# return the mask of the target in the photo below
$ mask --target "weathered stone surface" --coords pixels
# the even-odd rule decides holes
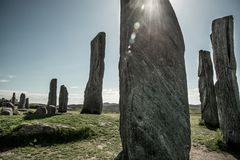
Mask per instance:
[[[13,109],[8,107],[3,107],[1,111],[1,115],[9,115],[9,116],[13,115]]]
[[[100,32],[91,42],[91,54],[90,69],[90,73],[88,82],[85,90],[84,101],[83,109],[82,109],[81,113],[96,114],[101,114],[103,105],[102,98],[102,87],[104,72],[104,68],[105,48],[105,39],[106,35],[104,32]]]
[[[57,79],[52,79],[50,83],[50,89],[48,99],[48,105],[52,105],[56,106],[57,104]]]
[[[47,111],[47,115],[55,115],[57,113],[57,109],[56,106],[50,105],[46,107]]]
[[[213,128],[218,128],[219,126],[218,112],[217,108],[216,97],[213,79],[213,67],[211,59],[210,52],[201,50],[200,52],[199,50],[199,66],[198,70],[199,82],[199,89],[201,105],[201,111],[202,115],[201,116],[204,121],[205,125],[210,127]]]
[[[26,100],[25,102],[25,97],[26,97],[24,93],[23,92],[20,96],[20,100],[18,106],[18,108],[25,108]]]
[[[37,109],[34,114],[40,116],[48,115],[47,114],[47,110],[45,106],[38,106]]]
[[[14,110],[13,113],[13,115],[21,115],[21,112],[17,110]]]
[[[0,107],[4,106],[4,103],[5,99],[3,97],[0,101]]]
[[[26,98],[25,102],[26,100],[25,108],[29,109],[29,98]]]
[[[14,92],[11,99],[11,102],[14,106],[16,102],[16,94]]]
[[[233,16],[228,16],[226,17],[220,18],[213,21],[212,28],[212,33],[211,38],[213,49],[213,56],[217,79],[215,86],[219,116],[220,124],[220,129],[222,130],[225,141],[230,145],[240,145],[240,108],[239,91],[237,81],[236,72],[237,66],[235,57],[234,52],[234,41],[233,34],[234,30],[233,21]]]
[[[189,152],[191,147],[189,114],[185,65],[184,54],[185,47],[181,30],[175,14],[169,0],[121,0],[121,36],[119,73],[120,75],[120,133],[122,142],[123,150],[116,159],[123,160],[185,160],[189,159]]]
[[[38,135],[42,135],[55,134],[63,130],[72,131],[76,130],[75,128],[62,125],[52,125],[42,124],[24,124],[20,126],[19,125],[18,130],[17,130],[11,134],[14,136],[27,136]]]
[[[59,98],[59,107],[58,112],[67,112],[68,100],[68,93],[67,89],[63,84],[60,89]]]

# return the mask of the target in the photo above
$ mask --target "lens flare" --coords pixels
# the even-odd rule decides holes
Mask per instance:
[[[140,28],[140,24],[141,23],[137,22],[135,23],[134,24],[134,29],[137,30]]]

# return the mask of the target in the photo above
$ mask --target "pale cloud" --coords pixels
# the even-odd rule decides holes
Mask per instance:
[[[118,103],[119,99],[119,91],[116,89],[103,89],[102,96],[103,98],[103,102],[116,103]],[[70,92],[69,95],[69,104],[83,104],[84,100],[84,92],[80,91],[79,92],[75,93],[77,92]]]
[[[0,83],[8,83],[9,81],[10,80],[2,79],[1,78]]]
[[[194,89],[189,89],[188,92],[189,104],[200,104],[199,93],[199,92],[198,88],[192,88]]]
[[[16,76],[14,75],[8,75],[7,77],[10,79],[16,78]]]
[[[46,93],[36,93],[24,91],[20,91],[6,90],[0,90],[0,98],[12,99],[11,98],[14,91],[16,93],[16,97],[19,101],[20,97],[20,95],[21,93],[25,93],[27,98],[29,98],[30,103],[39,103],[46,104],[48,100],[48,94]],[[83,102],[83,95],[81,94],[71,94],[70,92],[69,97],[69,104],[79,104]],[[58,98],[57,96],[57,100],[58,102]]]
[[[107,88],[109,89],[104,88],[102,94],[103,98],[103,102],[115,103],[119,103],[119,90],[117,89]],[[192,104],[200,104],[199,95],[198,87],[193,89],[189,89],[188,93],[189,103]],[[69,104],[83,104],[84,98],[84,93],[77,93],[71,94],[70,92],[69,97]]]
[[[17,77],[14,75],[10,75],[4,76],[0,75],[2,78],[6,78],[4,79],[0,79],[0,83],[7,83],[11,81],[9,80]]]
[[[109,88],[111,89],[103,89],[103,102],[115,103],[119,103],[119,90],[117,89],[113,89]]]
[[[81,87],[77,86],[72,86],[69,88],[74,89],[79,89]]]
[[[30,103],[41,103],[46,104],[48,99],[48,93],[34,93],[26,91],[18,91],[4,90],[0,90],[0,98],[4,97],[5,98],[9,99],[12,97],[12,93],[15,92],[18,100],[19,98],[21,93],[25,93],[26,95],[26,97],[28,97],[30,101]],[[119,103],[119,90],[117,89],[113,89],[109,88],[107,89],[103,89],[102,95],[103,97],[103,102],[115,103]],[[84,92],[80,91],[78,92],[69,92],[69,104],[83,104],[84,98]],[[189,89],[188,93],[189,103],[192,104],[200,104],[198,88],[193,88],[195,89]]]
[[[79,93],[78,95],[78,93],[72,94],[70,92],[69,97],[69,104],[83,104],[84,99],[84,95]]]
[[[21,93],[25,93],[27,98],[29,98],[31,104],[32,103],[46,103],[47,101],[47,94],[41,93],[33,93],[25,91],[20,91],[4,90],[0,90],[0,97],[2,98],[11,99],[13,92],[17,93],[16,94],[16,98],[19,100],[20,99],[20,95]]]
[[[14,91],[16,94],[17,99],[19,99],[21,93],[25,93],[27,95],[25,96],[29,98],[30,103],[41,103],[46,104],[48,99],[48,93],[36,93],[25,91],[20,91],[4,90],[0,90],[0,98],[12,99],[11,98]],[[112,89],[103,89],[103,102],[118,103],[119,95],[118,90]],[[69,92],[69,104],[83,104],[84,98],[84,92],[80,92],[80,91],[78,92]],[[58,97],[57,98],[58,100]]]

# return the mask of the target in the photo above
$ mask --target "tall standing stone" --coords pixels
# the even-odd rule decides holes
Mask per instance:
[[[216,73],[217,79],[215,86],[219,116],[220,124],[220,129],[222,130],[225,141],[231,146],[240,145],[240,108],[239,91],[237,82],[236,71],[237,66],[235,57],[234,52],[234,42],[233,35],[234,29],[233,18],[231,15],[226,17],[220,18],[213,21],[212,28],[212,33],[211,38],[213,49],[213,55]]]
[[[68,100],[68,93],[67,89],[63,84],[60,89],[59,100],[59,108],[58,112],[67,112]]]
[[[219,126],[218,112],[217,108],[216,97],[213,79],[213,67],[211,59],[210,52],[201,50],[200,52],[199,50],[199,66],[198,70],[199,82],[199,89],[201,105],[202,120],[204,120],[205,124],[210,127],[213,128],[218,128]]]
[[[11,102],[14,106],[16,102],[16,96],[15,92],[14,92],[11,99]]]
[[[25,108],[26,101],[25,100],[26,97],[24,93],[23,92],[20,96],[20,99],[18,107],[21,108]]]
[[[57,102],[57,79],[52,79],[50,83],[50,89],[48,99],[48,105],[52,105],[56,106]]]
[[[25,108],[29,109],[29,98],[26,98],[26,101]]]
[[[91,54],[90,69],[90,73],[88,82],[85,90],[84,101],[83,109],[82,109],[81,113],[94,114],[101,114],[103,105],[102,94],[102,87],[104,72],[104,68],[105,48],[105,39],[106,35],[104,32],[100,32],[91,42]]]
[[[120,79],[120,133],[122,142],[123,150],[116,159],[121,160],[176,160],[178,159],[185,160],[189,159],[189,152],[191,147],[190,132],[190,126],[185,65],[184,54],[185,48],[182,33],[177,19],[169,0],[121,0],[121,16],[120,59],[119,69]]]

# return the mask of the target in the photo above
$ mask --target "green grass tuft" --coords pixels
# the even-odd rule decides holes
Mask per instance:
[[[210,139],[206,140],[206,144],[205,142],[206,147],[213,151],[217,151],[220,152],[221,150],[225,150],[225,146],[224,148],[225,144],[223,138],[223,136],[220,130],[218,129],[215,134],[215,136]]]

